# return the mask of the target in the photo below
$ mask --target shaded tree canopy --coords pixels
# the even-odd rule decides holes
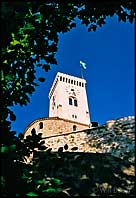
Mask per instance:
[[[40,67],[48,72],[51,64],[58,64],[55,55],[57,51],[58,39],[59,33],[64,33],[69,31],[76,26],[75,18],[80,19],[82,24],[87,26],[88,31],[95,31],[106,23],[106,18],[117,14],[119,22],[120,21],[133,23],[135,15],[134,8],[134,2],[123,1],[113,2],[97,2],[93,1],[89,2],[82,1],[77,3],[73,1],[65,2],[55,1],[49,2],[51,1],[41,2],[34,1],[32,2],[2,2],[1,5],[1,66],[1,92],[2,94],[1,101],[2,112],[1,116],[3,131],[11,124],[5,120],[9,117],[11,121],[15,121],[16,117],[9,107],[18,104],[22,106],[30,102],[30,96],[35,90],[35,86],[38,86],[36,79],[36,67]],[[44,82],[44,78],[42,77],[37,78],[40,82]]]
[[[60,179],[54,177],[59,177],[60,169],[58,172],[57,162],[59,167],[63,167],[63,163],[67,163],[66,157],[61,156],[63,148],[59,149],[57,154],[51,154],[49,149],[45,148],[43,140],[42,142],[41,134],[37,135],[35,129],[32,128],[31,135],[24,139],[24,135],[20,133],[18,137],[14,135],[17,133],[11,130],[11,121],[15,121],[16,117],[9,107],[19,104],[22,106],[30,102],[30,97],[38,84],[37,82],[44,82],[44,77],[36,77],[36,67],[40,67],[47,72],[52,64],[57,64],[57,61],[55,57],[58,47],[59,33],[69,32],[71,29],[76,27],[75,19],[79,19],[83,25],[87,26],[88,31],[96,31],[98,27],[102,27],[106,22],[106,18],[117,15],[119,21],[133,23],[135,17],[134,6],[134,2],[123,1],[111,2],[97,2],[93,1],[89,2],[81,1],[77,2],[73,1],[66,2],[54,1],[49,1],[41,2],[35,1],[29,2],[23,1],[25,2],[1,2],[1,38],[0,42],[1,46],[1,69],[0,74],[1,94],[0,105],[1,109],[0,118],[1,122],[0,137],[1,144],[0,146],[0,150],[2,157],[1,181],[2,195],[6,196],[11,195],[17,196],[22,195],[32,196],[41,195],[47,195],[51,193],[64,193],[62,183]],[[29,157],[33,154],[39,155],[38,150],[44,150],[47,149],[44,153],[46,156],[46,164],[39,164],[39,158],[37,157],[33,159],[31,164],[24,163],[27,157]],[[50,171],[51,166],[54,165],[54,172]],[[64,170],[66,173],[71,171],[71,165],[68,170]],[[68,145],[65,145],[64,149],[68,150]],[[72,151],[76,150],[75,146]],[[89,167],[85,167],[86,171]],[[44,172],[42,168],[46,169]]]

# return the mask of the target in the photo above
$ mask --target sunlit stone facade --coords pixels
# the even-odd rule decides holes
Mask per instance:
[[[86,80],[84,79],[65,74],[58,72],[51,88],[49,95],[50,102],[49,113],[49,117],[57,117],[69,120],[78,122],[80,123],[89,125],[90,123],[90,117],[88,105],[86,90]]]
[[[65,134],[71,132],[79,131],[90,128],[92,125],[90,121],[90,117],[87,98],[86,89],[86,80],[81,78],[76,77],[58,72],[55,78],[49,93],[49,117],[43,118],[38,119],[29,124],[25,131],[25,136],[31,134],[31,130],[34,128],[36,131],[36,133],[42,133],[42,137],[47,137],[56,135]]]

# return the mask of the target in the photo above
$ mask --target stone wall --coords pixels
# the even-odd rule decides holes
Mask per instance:
[[[73,151],[80,152],[103,153],[110,153],[114,156],[122,158],[125,158],[132,162],[134,159],[135,137],[135,117],[133,116],[129,116],[127,117],[126,117],[115,120],[108,121],[105,125],[100,126],[80,131],[72,132],[65,134],[51,136],[43,138],[45,141],[45,145],[50,148],[52,148],[52,151],[58,151],[58,148],[62,147],[64,151],[75,152]]]
[[[38,161],[37,174],[41,173],[44,178],[45,176],[48,182],[49,177],[60,179],[62,182],[62,187],[67,196],[112,196],[120,197],[121,196],[134,196],[135,192],[135,165],[134,161],[135,141],[135,116],[128,116],[120,119],[107,121],[104,125],[92,128],[84,129],[80,131],[68,132],[61,134],[52,134],[52,136],[42,136],[45,141],[45,145],[49,148],[45,151],[36,152],[33,158]],[[39,120],[35,126],[32,122],[31,128],[38,126],[41,120]],[[52,125],[56,123],[54,122]]]
[[[77,122],[71,121],[64,119],[63,119],[56,117],[51,117],[47,118],[41,118],[32,122],[26,129],[24,133],[25,136],[30,135],[33,128],[36,130],[36,133],[42,133],[42,137],[52,136],[62,134],[66,134],[72,131],[73,131],[73,126],[76,126],[76,130],[82,130],[87,129],[91,126],[84,124],[82,124]],[[40,124],[44,125],[40,128]]]

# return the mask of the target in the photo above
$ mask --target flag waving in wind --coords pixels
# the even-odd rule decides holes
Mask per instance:
[[[80,66],[84,69],[86,69],[86,63],[82,61],[80,61]]]

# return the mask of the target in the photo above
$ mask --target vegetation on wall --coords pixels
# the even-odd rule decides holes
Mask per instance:
[[[3,174],[1,177],[2,188],[3,195],[19,195],[24,192],[29,196],[33,196],[31,189],[35,189],[36,184],[32,184],[32,180],[30,172],[32,172],[32,166],[25,163],[25,157],[36,151],[33,149],[41,146],[39,136],[35,136],[35,131],[32,132],[32,136],[24,140],[21,134],[17,137],[15,132],[11,130],[11,122],[16,120],[16,117],[13,111],[9,108],[18,104],[22,106],[27,105],[30,101],[30,97],[35,90],[35,87],[39,85],[36,80],[36,67],[40,67],[48,73],[51,64],[57,64],[57,61],[55,57],[57,51],[58,39],[59,33],[69,32],[71,29],[76,27],[75,19],[76,17],[80,19],[82,24],[87,26],[89,31],[96,31],[98,26],[103,26],[106,22],[106,17],[112,17],[115,13],[118,17],[119,22],[120,21],[133,23],[135,15],[134,8],[134,2],[123,1],[102,3],[90,2],[80,2],[76,3],[71,1],[68,3],[60,3],[60,1],[45,2],[39,3],[37,1],[29,2],[23,1],[25,2],[1,2],[1,61],[0,81],[1,87],[1,97],[0,101],[1,111],[0,118],[1,124],[0,139],[1,143],[2,163],[3,164],[2,169]],[[44,78],[39,76],[38,78],[39,82],[44,82]],[[60,182],[56,180],[56,187]],[[28,182],[30,182],[30,188],[28,188]],[[36,168],[36,163],[32,165]],[[44,59],[44,63],[40,61]]]

